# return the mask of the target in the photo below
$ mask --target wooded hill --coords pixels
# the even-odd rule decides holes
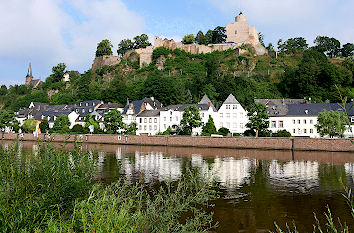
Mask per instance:
[[[189,103],[197,103],[205,93],[219,106],[231,92],[243,106],[247,107],[256,98],[311,98],[313,102],[323,102],[328,99],[332,102],[340,101],[338,88],[342,94],[350,99],[354,98],[353,80],[354,66],[354,57],[344,58],[329,58],[315,47],[306,49],[285,50],[280,53],[277,58],[266,55],[262,56],[256,56],[252,48],[246,47],[247,53],[239,56],[232,50],[194,55],[178,49],[173,51],[161,47],[154,50],[152,64],[140,69],[138,58],[132,53],[115,66],[106,66],[94,72],[90,70],[81,75],[72,74],[70,82],[66,83],[62,81],[66,66],[62,62],[52,69],[53,73],[49,76],[43,84],[36,89],[24,85],[4,86],[0,87],[0,102],[5,109],[13,110],[28,107],[31,101],[55,104],[71,104],[86,100],[98,99],[107,102],[114,102],[123,105],[129,100],[134,100],[153,96],[165,105]]]

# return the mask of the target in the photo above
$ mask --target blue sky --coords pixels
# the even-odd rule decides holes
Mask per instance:
[[[151,37],[155,35],[179,40],[186,34],[195,33],[199,30],[205,31],[232,21],[241,9],[248,18],[248,22],[264,34],[266,43],[271,42],[275,44],[281,38],[285,39],[298,36],[303,36],[311,43],[317,35],[333,36],[343,43],[349,42],[354,43],[354,0],[223,0],[187,0],[171,1],[153,0],[149,1],[137,0],[13,0],[1,2],[0,10],[0,84],[10,85],[23,83],[27,71],[28,63],[32,62],[33,73],[35,77],[45,79],[51,72],[51,67],[61,62],[66,63],[69,70],[77,70],[81,72],[90,69],[98,42],[108,37],[113,43],[115,52],[121,39],[131,38],[144,32]]]

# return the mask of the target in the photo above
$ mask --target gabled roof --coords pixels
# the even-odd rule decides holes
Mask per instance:
[[[146,98],[146,97],[141,100],[134,101],[129,104],[128,104],[124,107],[123,114],[126,114],[129,108],[129,105],[132,104],[133,106],[133,110],[135,115],[140,113],[143,104],[146,103],[150,104],[152,107],[157,109],[162,108],[162,104],[159,101],[152,97],[150,98]]]
[[[211,103],[211,101],[207,95],[204,95],[198,104],[207,104]]]
[[[239,103],[235,97],[234,97],[231,93],[223,103],[224,104],[239,104]]]
[[[162,111],[166,111],[170,110],[175,111],[181,111],[181,112],[185,110],[185,108],[189,107],[190,106],[194,105],[200,110],[204,110],[206,111],[210,108],[208,107],[212,107],[213,109],[214,111],[215,107],[214,109],[213,106],[209,106],[209,104],[201,104],[197,103],[199,104],[191,104],[175,105],[171,105],[166,107],[161,110]]]
[[[271,116],[284,116],[288,114],[288,105],[291,104],[306,104],[307,102],[306,100],[302,99],[255,99],[254,102],[257,103],[262,103],[267,106],[268,110],[268,115]]]
[[[158,110],[145,110],[138,114],[137,117],[155,117],[160,115],[160,113],[161,109],[156,109]]]

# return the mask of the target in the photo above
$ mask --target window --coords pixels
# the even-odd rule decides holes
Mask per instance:
[[[301,120],[296,121],[299,123],[297,124],[301,124]]]
[[[88,106],[88,103],[86,103],[86,106]]]
[[[293,124],[296,124],[296,122],[297,121],[293,120]]]
[[[152,123],[152,118],[149,118],[149,123]]]
[[[170,115],[172,115],[172,111],[170,111]]]
[[[304,124],[307,124],[307,120],[305,119],[303,120]]]
[[[279,121],[279,128],[284,128],[284,124],[283,121]]]
[[[142,130],[142,126],[140,124],[139,126],[139,130]]]
[[[233,109],[237,109],[237,105],[233,105]]]
[[[147,118],[144,118],[144,123],[147,123]]]
[[[223,113],[220,113],[220,118],[223,118]]]
[[[243,123],[240,123],[240,128],[243,129],[244,128]]]
[[[201,113],[201,116],[204,117],[204,113]]]
[[[147,127],[148,126],[144,125],[144,129],[146,132]]]
[[[230,113],[226,113],[226,117],[229,118],[230,118]]]
[[[301,129],[298,129],[298,134],[301,134]]]
[[[85,113],[85,109],[82,109],[82,113]]]
[[[155,130],[157,130],[157,126],[155,124],[154,129]]]
[[[310,129],[310,133],[313,134],[313,129]]]
[[[90,114],[92,111],[91,107],[89,110]]]
[[[226,109],[230,109],[230,105],[226,105]]]
[[[310,120],[310,124],[313,124],[313,120]]]
[[[296,130],[294,128],[293,131],[294,135],[296,132]]]
[[[233,113],[233,118],[237,118],[237,113]]]
[[[152,130],[152,126],[150,124],[149,128],[150,132]]]
[[[164,125],[164,129],[167,129],[167,127],[165,123]]]
[[[178,123],[178,116],[176,116],[176,120]]]
[[[307,133],[307,129],[305,129],[303,131],[305,135]]]
[[[172,121],[172,117],[170,117],[170,121]]]
[[[164,121],[166,121],[166,117],[164,117]]]
[[[276,128],[276,121],[271,121],[271,128]]]
[[[154,123],[157,123],[157,118],[154,118]]]

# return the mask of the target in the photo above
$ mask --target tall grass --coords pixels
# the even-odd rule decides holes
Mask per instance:
[[[205,212],[203,207],[208,205],[208,200],[216,198],[216,192],[210,189],[209,182],[204,181],[198,172],[191,172],[184,176],[181,181],[165,184],[155,191],[149,191],[142,182],[131,184],[122,180],[108,186],[99,183],[92,178],[96,165],[91,155],[76,149],[72,152],[66,152],[56,149],[49,145],[44,145],[38,152],[27,156],[20,156],[15,145],[8,150],[2,149],[0,153],[0,232],[198,232],[212,229],[212,215]]]

